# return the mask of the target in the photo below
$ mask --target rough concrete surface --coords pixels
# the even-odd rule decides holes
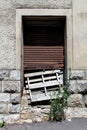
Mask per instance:
[[[26,124],[28,123],[21,124],[7,125],[6,128],[1,128],[0,130],[78,130],[76,129],[81,130],[87,130],[87,119],[83,118],[81,119],[75,119],[67,121],[59,122],[48,122],[36,123]]]
[[[61,9],[70,9],[72,4],[71,5],[71,0],[0,0],[0,68],[3,69],[15,69],[16,67],[16,9],[28,9],[32,8],[33,9],[38,8],[38,9],[42,8],[46,8]]]

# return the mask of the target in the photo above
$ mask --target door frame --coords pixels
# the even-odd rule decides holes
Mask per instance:
[[[72,13],[71,9],[16,9],[16,69],[21,70],[21,91],[23,87],[24,78],[23,69],[23,58],[24,60],[23,55],[23,32],[22,17],[25,16],[36,16],[34,17],[39,16],[39,17],[42,16],[49,16],[53,17],[55,16],[57,17],[62,16],[66,17],[66,21],[65,36],[65,64],[66,72],[65,70],[66,75],[65,76],[67,75],[67,70],[70,68],[72,68],[72,48],[73,50],[72,41],[72,30],[73,32],[72,27]]]

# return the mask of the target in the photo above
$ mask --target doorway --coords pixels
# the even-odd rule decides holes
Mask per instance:
[[[31,102],[49,100],[48,94],[50,90],[52,91],[56,89],[57,85],[59,85],[59,80],[62,85],[63,84],[65,79],[64,77],[65,69],[65,50],[65,24],[66,18],[64,17],[32,17],[24,16],[23,19],[23,44],[24,60],[23,69],[24,67],[25,81],[25,85],[28,90],[29,88],[29,93]],[[34,83],[35,87],[32,88],[34,89],[30,88],[32,89],[34,94],[39,94],[39,97],[41,96],[42,97],[42,95],[40,95],[44,93],[45,97],[43,96],[44,97],[39,100],[40,98],[34,97],[36,98],[32,98],[32,92],[29,87],[30,85],[32,86],[33,84]],[[43,85],[43,83],[45,83],[44,86],[46,87],[42,87]],[[28,77],[25,76],[28,74]],[[31,83],[29,86],[30,81]],[[39,87],[36,88],[36,86],[37,86]],[[32,75],[34,76],[29,76]],[[46,97],[47,94],[47,99]],[[57,75],[58,73],[58,77]],[[35,76],[36,74],[36,78]],[[31,81],[35,81],[33,82]],[[26,85],[27,83],[28,85]],[[59,79],[58,78],[59,76]],[[47,85],[48,84],[50,85]],[[51,86],[53,87],[50,87]]]

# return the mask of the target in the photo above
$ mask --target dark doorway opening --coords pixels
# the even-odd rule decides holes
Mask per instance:
[[[24,70],[24,74],[31,73],[35,73],[48,71],[55,70],[59,70],[63,72],[63,77],[62,79],[64,83],[65,64],[65,17],[31,17],[25,16],[27,17],[23,17],[23,41],[24,45],[23,49],[24,55],[24,62],[23,66]],[[53,88],[56,88],[56,86],[55,84]],[[55,76],[56,72],[55,74],[52,76]],[[27,81],[25,84],[25,86],[27,82],[28,83]],[[40,78],[38,77],[37,77],[38,79]],[[34,80],[36,80],[35,77]],[[39,89],[42,90],[42,89],[43,88]],[[50,75],[46,75],[48,76]],[[48,78],[50,77],[46,77]],[[35,83],[37,83],[36,81]],[[32,77],[31,78],[32,80]],[[26,78],[25,79],[26,81]],[[50,90],[50,87],[49,88]]]

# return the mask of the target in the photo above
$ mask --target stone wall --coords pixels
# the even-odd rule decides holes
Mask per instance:
[[[18,70],[0,70],[0,121],[4,120],[9,123],[12,122],[14,122],[14,120],[18,120],[20,117],[20,95],[21,91],[20,76],[20,71]]]
[[[68,100],[68,109],[66,111],[66,118],[74,118],[81,117],[79,118],[86,117],[87,119],[87,71],[85,70],[73,70],[71,73],[71,78],[70,82],[69,91],[71,94]]]
[[[70,95],[68,99],[68,104],[66,109],[65,110],[65,115],[66,119],[79,118],[87,118],[87,71],[85,70],[74,70],[72,71],[71,72],[71,77],[69,89]],[[23,93],[24,91],[21,104],[21,121],[24,122],[30,122],[28,123],[37,122],[49,120],[49,116],[50,106],[48,105],[38,105],[31,107],[33,106],[29,105],[28,106],[29,100],[27,100],[27,97],[26,92],[24,89]]]

